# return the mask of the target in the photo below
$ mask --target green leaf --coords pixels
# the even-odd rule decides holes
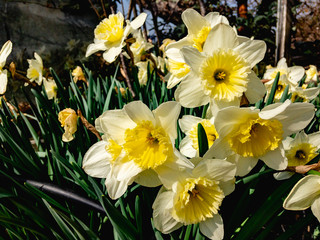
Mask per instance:
[[[275,78],[271,89],[270,94],[266,102],[265,106],[266,106],[272,103],[275,95],[275,93],[277,89],[278,84],[280,76],[280,72],[278,72]]]
[[[199,156],[202,157],[207,152],[208,148],[208,141],[206,133],[201,123],[198,123],[197,133],[198,135],[198,140],[199,152]]]

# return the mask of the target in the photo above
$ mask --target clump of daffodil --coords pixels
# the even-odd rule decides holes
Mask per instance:
[[[79,66],[77,66],[72,72],[73,80],[76,84],[78,81],[82,81],[87,82],[87,81],[84,75],[82,68]]]
[[[222,23],[229,24],[229,23],[226,17],[222,16],[217,12],[212,12],[203,17],[196,11],[192,9],[186,9],[182,14],[182,20],[188,29],[188,33],[186,37],[174,43],[168,45],[165,50],[165,54],[168,59],[168,69],[169,73],[166,75],[166,79],[168,82],[167,88],[172,88],[187,77],[190,71],[190,67],[183,57],[180,53],[181,47],[189,46],[194,48],[202,52],[204,44],[206,40],[211,29],[217,24]]]
[[[294,138],[288,137],[283,141],[284,151],[285,149],[285,155],[288,160],[288,167],[294,167],[304,165],[306,164],[318,155],[317,151],[320,147],[320,132],[316,132],[308,135],[303,131],[297,133]],[[277,180],[286,179],[292,176],[294,172],[285,171],[283,172],[275,173],[274,175]]]
[[[72,141],[74,138],[73,134],[77,131],[77,121],[78,117],[76,113],[73,109],[69,108],[67,108],[59,112],[58,116],[58,120],[60,121],[62,127],[64,127],[65,132],[62,137],[62,141],[67,142]]]
[[[179,103],[171,101],[162,104],[156,109],[152,111],[144,104],[140,101],[129,102],[122,110],[109,110],[102,114],[95,122],[95,126],[98,131],[104,133],[102,137],[103,141],[98,142],[91,147],[84,156],[83,165],[84,171],[91,176],[95,177],[106,178],[105,182],[109,196],[113,199],[118,198],[123,195],[129,185],[134,181],[144,186],[151,187],[159,186],[161,183],[156,172],[164,168],[169,168],[177,166],[179,160],[176,156],[178,153],[174,146],[175,139],[177,136],[177,119],[179,115],[181,107]]]
[[[290,210],[296,210],[298,211],[305,210],[310,207],[313,214],[318,220],[320,222],[320,175],[307,175],[297,182],[285,200],[283,204],[283,208]]]
[[[288,93],[292,93],[298,87],[299,83],[298,83],[304,75],[305,71],[303,67],[299,66],[288,67],[287,63],[285,58],[281,58],[277,64],[277,67],[272,67],[267,69],[263,77],[265,79],[270,79],[270,81],[266,82],[265,85],[267,89],[267,95],[265,99],[268,99],[274,80],[278,72],[280,72],[280,75],[274,98],[275,102],[281,101],[280,100],[284,91],[287,86],[289,86],[289,88]]]
[[[155,228],[165,234],[170,233],[184,225],[195,224],[199,224],[200,232],[210,239],[223,239],[224,234],[223,221],[219,213],[219,210],[223,200],[227,195],[234,191],[234,178],[236,169],[235,165],[225,160],[217,159],[209,159],[197,157],[190,160],[195,164],[195,168],[186,168],[186,170],[178,172],[174,171],[164,171],[159,173],[160,178],[163,182],[164,187],[161,188],[153,204],[153,220]]]
[[[0,95],[4,94],[6,92],[8,79],[7,74],[7,70],[5,69],[3,69],[6,63],[6,60],[12,50],[12,42],[9,40],[3,45],[0,51]]]
[[[307,70],[306,70],[305,74],[306,72],[306,76],[305,83],[308,83],[312,81],[313,82],[317,82],[318,74],[317,67],[314,65],[309,65],[309,69]]]
[[[52,78],[47,80],[46,78],[43,78],[43,83],[47,96],[49,100],[51,99],[55,99],[57,95],[57,86],[55,82]]]
[[[203,119],[195,116],[189,115],[184,115],[181,120],[180,118],[179,121],[179,125],[181,130],[187,135],[181,140],[179,148],[181,153],[186,156],[190,158],[195,157],[199,155],[198,138],[198,124],[200,123],[203,127],[206,133],[207,138],[208,142],[208,147],[210,148],[213,144],[216,139],[218,139],[219,135],[216,130],[214,124],[214,117],[213,117],[209,119]]]
[[[29,78],[30,82],[34,82],[34,81],[39,85],[41,85],[44,77],[43,76],[43,62],[41,57],[35,52],[34,54],[34,58],[36,59],[27,59],[29,66],[29,67],[27,70],[27,78]]]
[[[141,30],[137,30],[133,32],[133,37],[135,40],[135,42],[130,45],[130,49],[133,54],[135,63],[141,61],[141,57],[149,50],[153,47],[153,44],[147,41],[143,36],[141,32]]]
[[[210,103],[211,109],[215,111],[228,106],[239,106],[241,98],[244,94],[250,103],[254,103],[262,98],[266,91],[265,87],[255,73],[251,70],[257,63],[263,59],[266,49],[266,45],[264,41],[250,39],[245,37],[240,38],[232,27],[223,23],[220,23],[213,27],[210,31],[203,46],[203,51],[199,52],[196,48],[190,47],[182,47],[181,52],[185,61],[190,66],[191,70],[190,74],[182,81],[175,92],[175,99],[180,102],[182,106],[190,108],[196,107]]]
[[[116,13],[118,14],[112,14],[107,18],[103,19],[95,29],[94,32],[94,43],[90,44],[87,49],[86,53],[86,57],[87,57],[99,51],[104,51],[103,57],[106,61],[110,63],[114,61],[119,54],[121,53],[122,49],[125,45],[125,40],[130,33],[142,26],[146,19],[147,15],[146,13],[142,13],[134,20],[130,22],[128,19],[126,22],[126,26],[124,26],[125,23],[124,18],[121,12]]]
[[[228,107],[223,109],[218,112],[215,118],[214,123],[218,133],[219,137],[205,155],[211,157],[224,158],[229,156],[230,161],[236,162],[237,167],[237,175],[242,176],[246,175],[257,163],[260,158],[269,167],[276,170],[283,170],[287,167],[288,163],[282,141],[288,136],[304,129],[314,116],[314,105],[310,103],[292,103],[289,99],[282,103],[278,103],[269,105],[262,110],[251,108]]]

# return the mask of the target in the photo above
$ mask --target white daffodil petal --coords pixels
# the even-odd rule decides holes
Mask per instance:
[[[310,207],[313,202],[320,196],[320,176],[318,175],[308,175],[298,181],[289,194],[285,200],[283,204],[283,207],[288,210],[304,210]]]
[[[108,63],[112,63],[121,52],[122,50],[122,46],[118,46],[120,47],[113,47],[108,50],[107,50],[103,53],[103,57]]]
[[[118,162],[114,162],[112,170],[114,175],[117,179],[119,181],[121,181],[127,179],[132,178],[138,175],[142,170],[139,166],[134,163],[134,161],[124,161],[124,162],[120,160],[118,164]],[[122,154],[124,155],[123,152]]]
[[[264,85],[253,71],[251,71],[248,77],[249,77],[249,80],[246,93],[245,94],[245,95],[250,103],[254,103],[262,99],[266,92],[266,88]]]
[[[196,124],[197,124],[203,120],[204,119],[191,115],[185,115],[180,119],[179,120],[179,125],[181,130],[185,133],[186,133]]]
[[[205,58],[206,57],[202,54],[196,49],[192,47],[183,47],[180,51],[180,52],[184,59],[184,62],[188,64],[191,68],[192,70],[196,72],[199,70],[202,63]]]
[[[299,66],[294,66],[289,68],[290,72],[289,79],[291,82],[295,82],[296,83],[301,80],[305,73],[305,71],[303,67]]]
[[[182,44],[179,40],[179,42],[170,44],[165,52],[167,57],[177,62],[185,62],[185,61],[181,53],[180,54],[180,49],[185,46],[190,42],[186,42],[185,45],[182,41]],[[173,46],[171,47],[169,49],[169,46]],[[181,45],[182,46],[177,46],[177,45]]]
[[[133,29],[137,29],[143,25],[147,17],[147,14],[143,12],[132,21],[131,20],[130,24]]]
[[[235,158],[236,163],[235,161],[237,167],[235,175],[238,176],[244,176],[250,172],[256,165],[258,161],[258,159],[257,158],[249,157],[243,157],[239,155],[238,154]]]
[[[182,106],[186,107],[191,108],[207,104],[209,101],[209,97],[203,94],[203,92],[200,80],[196,75],[192,74],[190,74],[182,81],[178,87],[175,92],[175,98]]]
[[[118,181],[114,176],[106,179],[105,183],[109,197],[114,200],[117,199],[123,195],[126,191],[128,187],[128,186],[132,184],[132,179],[128,178],[121,181]]]
[[[84,156],[83,159],[82,167],[87,174],[93,177],[104,178],[106,178],[110,170],[110,161],[112,158],[110,154],[106,151],[105,147],[108,143],[104,141],[100,141],[91,146]]]
[[[211,26],[212,27],[220,23],[223,23],[228,25],[229,23],[228,19],[224,16],[219,15],[219,13],[217,12],[212,12],[208,13],[204,18],[208,21],[206,22],[209,22]]]
[[[199,163],[192,172],[195,177],[205,176],[211,179],[214,179],[220,181],[227,181],[233,179],[235,175],[236,169],[235,165],[229,162],[224,159],[205,159]]]
[[[173,141],[177,138],[177,120],[179,116],[181,109],[181,105],[177,102],[173,101],[169,101],[162,104],[156,109],[154,110],[153,111],[154,116],[158,125],[162,126],[162,127],[168,134]]]
[[[179,147],[180,152],[187,157],[192,158],[196,156],[197,156],[197,150],[193,148],[192,144],[192,140],[187,136],[181,140]]]
[[[156,123],[154,117],[153,113],[150,110],[143,102],[139,101],[133,101],[135,102],[131,102],[125,105],[123,109],[128,115],[135,123],[139,123],[141,121],[150,121],[154,124]]]
[[[123,110],[111,110],[106,112],[96,119],[95,124],[97,130],[106,134],[115,141],[119,144],[123,144],[124,142],[124,136],[126,129],[130,128],[134,128],[136,125]]]
[[[188,34],[196,34],[200,31],[202,26],[204,26],[208,25],[208,23],[204,17],[202,16],[196,11],[192,9],[186,9],[181,15],[182,20],[186,26],[188,30]]]
[[[7,84],[8,80],[7,75],[7,70],[2,70],[4,71],[0,71],[0,93],[1,95],[5,93],[7,88]]]
[[[159,194],[156,198],[154,202],[152,207],[153,209],[153,217],[154,225],[157,229],[163,233],[167,234],[179,228],[183,225],[182,223],[178,222],[173,218],[171,213],[173,205],[173,197],[174,193],[171,191],[167,191]]]
[[[225,140],[227,139],[219,138],[214,142],[214,144],[208,149],[209,150],[205,153],[204,158],[213,158],[213,157],[217,158],[222,159],[232,154],[232,151],[229,145],[228,141]]]
[[[210,239],[218,240],[223,239],[224,235],[223,221],[221,216],[219,214],[215,214],[212,218],[209,218],[204,221],[200,222],[199,227],[202,234],[203,234]]]
[[[264,41],[258,40],[251,40],[251,39],[245,42],[244,42],[236,47],[234,50],[239,52],[241,56],[245,58],[250,64],[251,68],[253,67],[264,58],[266,50],[266,44]]]
[[[99,42],[101,43],[95,43],[89,44],[87,48],[85,57],[88,57],[93,54],[99,51],[104,51],[108,48],[106,47],[104,42]]]
[[[222,182],[219,183],[220,188],[223,190],[225,196],[229,195],[230,194],[234,191],[235,187],[235,178],[232,178],[234,179],[228,181]]]
[[[2,47],[0,51],[0,70],[5,66],[6,60],[10,53],[11,53],[12,49],[12,43],[10,40],[6,42]]]
[[[309,141],[310,143],[318,148],[320,148],[320,131],[313,133],[308,135],[309,139]]]
[[[204,44],[203,48],[203,52],[210,54],[214,51],[220,48],[226,49],[228,48],[232,49],[236,47],[238,43],[236,34],[232,28],[232,27],[223,23],[220,23],[213,27],[209,33],[207,39]]]
[[[288,163],[287,157],[286,159],[285,156],[285,152],[283,148],[284,147],[278,147],[278,148],[272,151],[268,151],[265,155],[260,157],[260,159],[264,161],[268,167],[269,167],[276,170],[283,170],[287,167]]]
[[[315,199],[311,206],[311,209],[313,214],[318,220],[320,223],[320,198],[316,198],[318,199]]]
[[[148,169],[139,173],[137,177],[136,177],[134,181],[139,184],[146,187],[156,187],[161,185],[161,182],[157,174],[154,170],[150,169]]]
[[[282,172],[278,172],[273,174],[274,178],[277,180],[283,180],[288,179],[294,175],[295,174],[294,172],[284,171]]]

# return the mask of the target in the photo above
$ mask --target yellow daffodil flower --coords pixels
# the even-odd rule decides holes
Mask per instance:
[[[309,69],[306,72],[306,76],[305,83],[309,83],[310,81],[317,82],[317,78],[318,74],[317,67],[314,65],[309,65]]]
[[[209,103],[214,111],[229,106],[239,106],[241,98],[244,93],[250,103],[254,103],[262,98],[266,91],[264,86],[254,72],[250,69],[263,59],[266,49],[266,45],[264,41],[242,38],[240,39],[232,27],[225,24],[221,23],[214,26],[209,33],[203,47],[203,51],[201,52],[194,48],[190,47],[185,47],[180,50],[186,62],[191,68],[191,72],[180,84],[175,92],[175,99],[180,102],[182,106],[191,108],[200,106]]]
[[[293,102],[297,101],[302,102],[309,102],[315,98],[319,95],[320,89],[319,87],[306,88],[300,87],[296,87],[292,93],[291,100]]]
[[[98,51],[104,51],[103,57],[106,61],[110,63],[114,61],[119,54],[121,53],[122,49],[125,45],[124,41],[129,34],[133,31],[137,29],[142,26],[146,19],[147,15],[146,13],[141,13],[136,19],[131,22],[127,20],[124,28],[124,18],[121,12],[116,13],[118,14],[112,14],[107,18],[103,19],[95,29],[94,32],[95,37],[94,38],[94,43],[90,44],[87,49],[86,53],[86,57],[87,57]]]
[[[208,141],[208,145],[210,148],[213,144],[215,140],[219,138],[219,135],[216,130],[213,123],[214,121],[214,117],[213,117],[209,119],[203,119],[195,116],[189,115],[184,115],[181,120],[180,118],[179,121],[179,125],[181,130],[187,135],[181,140],[179,148],[181,153],[186,156],[190,158],[198,156],[199,152],[198,151],[198,133],[197,135],[198,128],[198,124],[199,122],[203,126],[207,136]]]
[[[7,74],[7,70],[5,69],[3,69],[5,65],[7,57],[8,57],[12,50],[12,42],[9,40],[3,45],[0,51],[0,93],[1,95],[5,93],[6,92],[8,79]]]
[[[266,82],[265,85],[267,89],[267,95],[265,99],[268,99],[274,80],[278,72],[280,72],[280,76],[279,81],[274,98],[275,102],[279,102],[286,87],[287,86],[289,86],[289,90],[288,93],[292,93],[297,88],[299,84],[298,83],[304,75],[305,71],[303,67],[299,66],[288,67],[287,63],[285,58],[281,58],[277,64],[277,67],[275,67],[267,69],[263,77],[265,79],[270,79],[271,81]]]
[[[288,137],[283,141],[284,151],[285,149],[285,155],[288,160],[288,167],[294,167],[307,164],[311,160],[318,155],[317,151],[320,147],[320,132],[316,132],[308,135],[303,131],[297,133],[294,138]],[[279,180],[283,180],[291,177],[295,172],[284,171],[280,172],[274,174],[275,179]]]
[[[307,175],[297,182],[285,200],[283,204],[283,208],[290,210],[295,210],[299,211],[304,210],[310,207],[312,212],[319,222],[320,222],[320,175]]]
[[[62,137],[62,141],[67,142],[72,141],[74,138],[73,134],[77,131],[77,119],[78,117],[76,113],[73,109],[69,108],[67,108],[59,112],[58,117],[62,127],[64,127],[65,132]]]
[[[95,122],[96,129],[100,132],[104,133],[103,140],[93,145],[84,156],[83,164],[83,168],[90,176],[97,177],[106,178],[105,182],[109,196],[113,199],[119,198],[126,191],[127,187],[134,181],[144,186],[151,187],[159,186],[161,183],[158,177],[157,173],[161,168],[170,166],[175,167],[180,159],[175,156],[178,154],[174,147],[175,138],[177,137],[176,123],[179,115],[181,106],[176,102],[167,102],[162,104],[156,109],[152,111],[144,104],[140,101],[129,102],[122,110],[113,110],[107,111],[100,116]],[[189,165],[188,161],[181,163]]]
[[[29,67],[27,70],[27,76],[31,82],[35,81],[38,85],[41,85],[42,84],[43,76],[43,62],[41,57],[35,52],[34,55],[35,59],[27,59],[29,66]]]
[[[205,156],[210,157],[224,158],[230,156],[230,161],[236,162],[237,168],[237,175],[242,176],[246,175],[257,163],[260,158],[269,167],[276,170],[284,170],[288,164],[288,160],[285,155],[285,151],[282,142],[286,137],[305,128],[313,118],[314,114],[314,105],[310,103],[292,103],[289,99],[283,103],[278,103],[269,105],[260,111],[259,109],[249,108],[230,107],[220,110],[217,114],[214,121],[219,137],[208,151]]]
[[[84,75],[82,68],[79,66],[78,66],[72,71],[73,81],[76,83],[81,80],[85,82],[87,82],[87,81]]]
[[[142,35],[141,30],[137,30],[133,32],[133,37],[135,38],[135,42],[130,45],[130,49],[133,54],[134,58],[134,62],[138,62],[141,61],[141,56],[147,51],[153,47],[153,44],[147,41],[146,40]]]
[[[158,194],[153,204],[153,221],[156,228],[163,233],[170,233],[184,225],[195,224],[199,224],[200,232],[210,239],[223,239],[224,234],[223,221],[219,213],[219,209],[225,196],[234,191],[235,173],[236,169],[234,164],[224,160],[218,159],[198,158],[190,159],[195,165],[193,169],[188,168],[184,171],[163,171],[158,174],[164,186]]]

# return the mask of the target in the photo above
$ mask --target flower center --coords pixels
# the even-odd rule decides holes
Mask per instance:
[[[224,192],[220,189],[218,181],[208,179],[203,177],[197,178],[187,178],[184,183],[179,183],[178,190],[174,199],[173,216],[176,220],[184,223],[185,224],[194,224],[207,219],[213,217],[214,214],[217,214],[220,206],[224,197]]]
[[[248,75],[250,72],[250,65],[239,55],[231,49],[218,49],[210,56],[204,61],[200,67],[200,77],[202,82],[202,86],[205,94],[216,100],[221,101],[226,101],[228,102],[233,100],[237,97],[241,97],[247,89],[248,80]]]
[[[206,133],[208,141],[208,147],[210,148],[213,144],[214,142],[219,136],[215,128],[215,126],[208,120],[206,119],[200,122],[204,129]],[[198,124],[195,124],[188,133],[190,138],[192,141],[192,145],[194,149],[198,150]]]
[[[137,165],[143,169],[155,169],[156,167],[173,158],[173,149],[172,144],[169,137],[165,131],[162,127],[154,127],[151,121],[140,121],[135,128],[131,129],[127,129],[125,132],[125,142],[122,146],[128,155],[129,160],[133,160]]]
[[[109,139],[107,145],[105,147],[106,151],[112,156],[112,158],[110,162],[112,164],[114,163],[119,156],[122,150],[122,147],[113,140],[111,139]]]
[[[294,102],[305,102],[308,100],[303,96],[299,95],[299,93],[295,92],[293,93],[292,94],[291,101]]]
[[[308,163],[311,160],[318,155],[316,151],[317,151],[317,148],[311,144],[307,143],[302,143],[298,145],[297,145],[286,151],[286,156],[288,159],[288,166],[295,166],[304,165]]]
[[[106,18],[100,22],[100,24],[94,29],[95,38],[101,40],[108,41],[112,43],[116,42],[122,39],[124,30],[123,29],[124,17],[120,14],[112,14],[107,18]]]
[[[257,116],[256,118],[248,119],[237,126],[234,130],[229,137],[228,141],[232,149],[238,154],[244,157],[258,157],[262,156],[268,152],[276,149],[279,145],[282,140],[282,133],[283,135],[282,124],[277,120],[266,120],[262,119]]]
[[[178,78],[181,78],[187,75],[190,71],[190,66],[183,62],[178,62],[173,60],[169,58],[168,63],[169,70],[172,74]]]
[[[205,26],[195,35],[194,34],[192,39],[193,43],[193,47],[197,49],[200,52],[204,51],[203,50],[203,46],[211,29],[211,27]]]

